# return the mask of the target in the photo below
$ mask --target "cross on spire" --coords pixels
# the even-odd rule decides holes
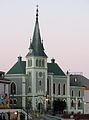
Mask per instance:
[[[36,22],[38,22],[38,7],[40,6],[36,5],[37,9],[36,10]]]

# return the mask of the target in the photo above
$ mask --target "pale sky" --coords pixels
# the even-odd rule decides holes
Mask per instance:
[[[32,38],[35,21],[36,6],[38,3],[39,7],[39,21],[41,33],[41,37],[42,37],[45,49],[45,51],[48,56],[48,61],[50,61],[50,59],[54,57],[56,61],[65,73],[68,69],[71,72],[82,72],[85,77],[89,78],[89,0],[0,0],[0,70],[2,70],[6,72],[16,63],[17,59],[17,58],[20,54],[23,58],[25,61],[25,57],[28,51],[29,44],[30,42],[29,38],[31,37]]]

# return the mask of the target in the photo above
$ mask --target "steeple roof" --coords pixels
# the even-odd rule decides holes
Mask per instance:
[[[38,18],[38,7],[37,5],[36,14],[36,19],[34,31],[32,41],[30,44],[29,50],[32,50],[30,51],[32,52],[28,51],[30,52],[26,55],[29,56],[40,56],[47,57],[47,56],[44,51],[43,41],[42,43],[40,32]]]

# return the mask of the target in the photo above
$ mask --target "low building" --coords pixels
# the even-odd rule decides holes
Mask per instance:
[[[10,82],[10,79],[9,81],[6,77],[5,79],[5,72],[1,71],[0,72],[0,108],[9,108],[9,94],[8,90]]]

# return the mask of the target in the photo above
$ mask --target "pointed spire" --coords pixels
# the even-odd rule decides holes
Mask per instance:
[[[31,43],[31,36],[30,38],[30,45]]]
[[[43,38],[41,42],[42,46],[42,49],[45,50],[43,44]]]
[[[38,22],[38,5],[35,7],[37,7],[36,12],[36,22]]]
[[[30,36],[29,40],[30,38],[30,45],[29,49],[32,49],[32,41],[31,43],[32,40]]]
[[[30,40],[30,47],[31,45],[31,37],[29,38]]]
[[[31,41],[29,49],[32,49],[33,52],[29,55],[39,56],[42,56],[47,57],[47,56],[44,51],[43,42],[42,44],[41,38],[39,26],[38,15],[38,5],[35,7],[37,7],[36,12],[36,17],[35,28],[34,29],[32,41]]]

